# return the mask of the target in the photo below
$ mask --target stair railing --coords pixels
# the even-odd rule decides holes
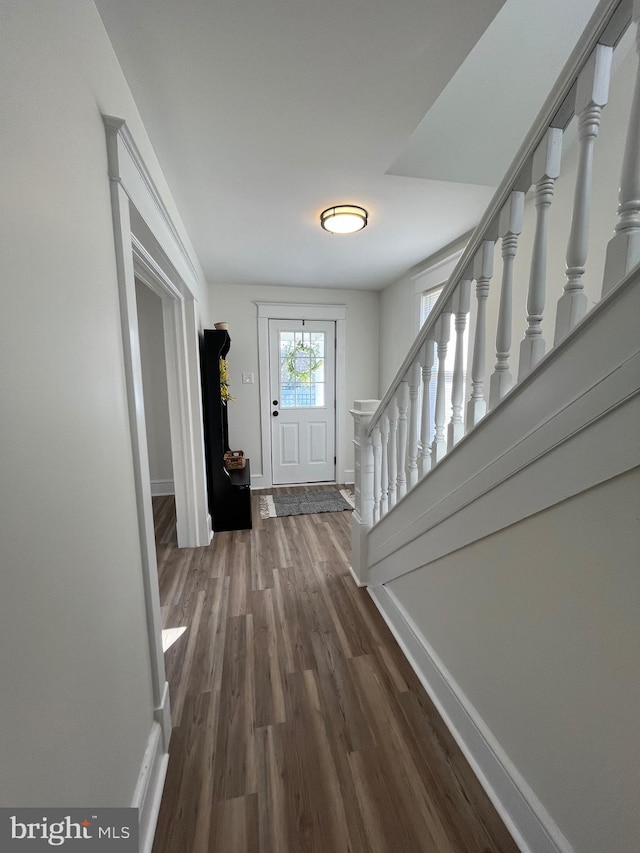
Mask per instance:
[[[571,223],[566,256],[566,280],[558,301],[554,345],[567,336],[588,311],[583,279],[587,260],[592,164],[602,111],[607,102],[613,50],[632,21],[636,29],[636,52],[640,54],[640,0],[602,0],[481,220],[382,401],[357,401],[352,412],[355,422],[355,510],[353,518],[353,572],[359,583],[366,583],[366,536],[371,527],[381,521],[513,388],[535,369],[547,350],[542,330],[546,293],[547,237],[555,182],[559,176],[563,135],[574,116],[578,124],[578,162]],[[640,66],[631,106],[619,194],[618,223],[607,248],[602,295],[606,295],[640,260]],[[532,258],[528,285],[526,326],[520,346],[516,379],[512,369],[512,319],[513,269],[522,227],[525,193],[534,188],[535,224]],[[487,301],[492,284],[494,254],[498,240],[503,258],[497,326],[495,367],[487,383]],[[474,297],[475,323],[469,384],[464,379],[463,339]],[[453,324],[455,356],[448,400],[445,361]],[[435,408],[431,412],[429,391],[435,381]],[[469,386],[466,406],[464,402],[465,384]]]

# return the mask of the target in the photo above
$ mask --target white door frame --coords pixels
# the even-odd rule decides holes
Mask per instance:
[[[162,297],[176,500],[179,515],[178,542],[181,547],[208,545],[212,536],[207,504],[199,362],[199,333],[196,302],[192,293],[203,277],[192,261],[151,178],[123,119],[103,116],[106,133],[118,286],[133,463],[155,719],[161,728],[163,745],[167,751],[171,730],[168,685],[166,681],[161,636],[162,631],[143,395],[135,282],[136,276]]]
[[[336,481],[344,483],[346,476],[346,466],[347,450],[350,440],[347,436],[346,420],[346,375],[345,371],[346,351],[346,306],[337,304],[302,304],[257,302],[258,330],[259,388],[261,437],[262,473],[251,474],[252,488],[272,488],[271,433],[271,408],[269,362],[269,319],[336,321],[336,425],[335,429],[336,465]]]
[[[191,461],[194,456],[193,431],[190,422],[192,415],[188,384],[189,366],[185,361],[190,348],[187,331],[189,309],[194,300],[187,301],[164,272],[147,252],[136,237],[131,235],[135,277],[152,290],[161,299],[162,305],[164,342],[169,409],[171,449],[176,507],[176,522],[178,547],[196,547],[202,542],[198,525],[197,484],[195,478],[195,467]],[[210,540],[209,531],[205,528],[204,536],[207,544]]]

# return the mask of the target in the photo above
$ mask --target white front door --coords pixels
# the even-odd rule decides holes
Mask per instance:
[[[298,321],[269,319],[271,429],[271,447],[273,478],[273,485],[330,481],[335,480],[335,321]]]

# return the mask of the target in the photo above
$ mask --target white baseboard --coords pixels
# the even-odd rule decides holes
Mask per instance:
[[[355,480],[355,469],[345,469],[344,474],[343,484],[350,485],[354,484]]]
[[[172,732],[172,724],[170,704],[170,698],[169,683],[165,681],[163,687],[161,700],[158,707],[155,709],[154,716],[155,721],[159,723],[161,728],[161,748],[163,752],[168,752],[170,740]]]
[[[272,485],[264,475],[263,473],[256,473],[252,472],[250,479],[251,480],[250,487],[252,489],[272,488]]]
[[[397,599],[385,586],[369,587],[369,592],[408,660],[506,826],[523,853],[575,853],[570,844],[492,734],[478,713],[434,652]]]
[[[168,764],[168,754],[163,749],[163,739],[160,723],[154,721],[150,733],[133,799],[132,806],[138,809],[139,815],[139,853],[151,853],[156,826]]]
[[[160,480],[151,480],[151,492],[152,496],[158,496],[171,495],[175,494],[174,479],[164,479]]]
[[[351,575],[354,581],[358,587],[362,588],[367,586],[368,585],[364,582],[360,581],[351,565],[349,565],[348,568]]]

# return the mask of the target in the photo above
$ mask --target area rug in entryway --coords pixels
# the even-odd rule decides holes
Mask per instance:
[[[294,493],[266,495],[260,497],[260,514],[262,518],[268,518],[350,510],[354,509],[354,496],[349,490],[300,491]]]

